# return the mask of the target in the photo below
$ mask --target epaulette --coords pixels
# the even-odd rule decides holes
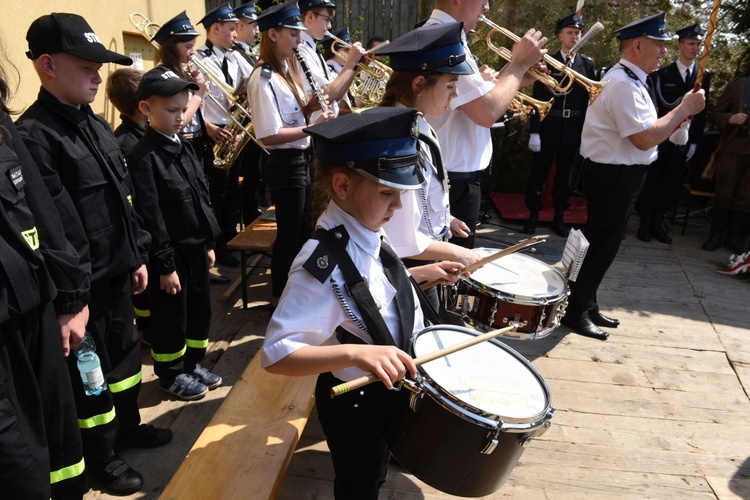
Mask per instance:
[[[266,79],[270,79],[272,77],[273,71],[272,66],[268,63],[264,63],[261,67],[261,77]]]
[[[343,226],[337,226],[327,231],[323,229],[317,229],[312,238],[320,240],[316,248],[305,262],[302,267],[306,270],[319,281],[323,283],[330,277],[337,264],[333,253],[321,239],[321,232],[327,232],[331,234],[334,240],[338,242],[345,248],[349,239],[349,235]]]
[[[203,56],[206,57],[210,57],[212,53],[212,51],[209,47],[206,47],[199,49],[195,52],[197,52]]]

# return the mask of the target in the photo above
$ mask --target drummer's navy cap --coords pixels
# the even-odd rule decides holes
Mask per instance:
[[[704,31],[700,25],[701,24],[695,24],[679,30],[675,32],[679,39],[688,39],[703,40]]]
[[[472,74],[473,70],[467,62],[461,35],[464,23],[458,22],[444,24],[439,24],[421,27],[408,32],[395,40],[377,53],[381,55],[389,55],[391,69],[399,71],[421,71],[432,70],[443,73],[462,75]]]
[[[303,129],[313,137],[315,156],[323,162],[346,166],[354,169],[366,177],[381,184],[398,189],[417,189],[424,182],[419,161],[418,148],[418,111],[410,108],[376,107],[363,112],[344,115],[333,120]]]
[[[187,89],[196,91],[200,89],[196,83],[185,80],[180,77],[170,69],[163,65],[159,65],[144,74],[141,79],[136,91],[136,97],[139,101],[147,99],[152,96],[167,97],[173,96]]]
[[[234,13],[238,18],[242,19],[246,19],[252,22],[256,21],[258,17],[257,9],[254,2],[248,2],[234,9]]]
[[[283,27],[301,30],[307,30],[301,19],[301,13],[295,0],[291,0],[283,4],[277,4],[263,11],[257,20],[260,31],[266,31],[271,28],[278,28]]]
[[[187,37],[185,38],[197,37],[199,34],[191,23],[184,10],[183,12],[179,14],[162,25],[150,41],[156,41],[160,45],[168,40],[170,36]]]
[[[224,22],[239,21],[233,10],[227,2],[209,11],[198,23],[203,25],[207,29],[212,25],[218,22]]]
[[[122,65],[132,65],[132,59],[124,55],[106,49],[102,42],[84,18],[76,14],[64,13],[53,13],[39,17],[33,22],[27,31],[26,38],[29,48],[26,54],[29,59],[34,60],[44,54],[51,54],[64,52],[88,61],[103,63],[111,62]]]
[[[299,8],[301,12],[305,12],[313,8],[319,7],[328,8],[334,8],[336,7],[334,3],[326,0],[299,0]]]
[[[348,27],[344,26],[344,27],[334,30],[330,33],[347,43],[351,44],[351,38]],[[333,42],[333,38],[327,35],[322,39],[320,43],[325,51],[331,46]]]
[[[657,14],[640,19],[614,31],[613,33],[618,35],[620,41],[640,37],[647,37],[656,40],[669,40],[670,37],[666,29],[665,18],[665,12]]]
[[[582,17],[576,13],[570,15],[557,21],[556,26],[557,32],[559,32],[564,28],[568,27],[581,28],[585,25]]]

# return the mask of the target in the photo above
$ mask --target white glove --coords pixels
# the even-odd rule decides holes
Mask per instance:
[[[536,153],[540,151],[541,149],[541,142],[540,135],[537,133],[532,133],[529,137],[529,142],[528,146],[531,151]]]
[[[691,120],[684,120],[680,125],[677,130],[674,131],[669,138],[669,141],[678,146],[683,146],[687,144],[689,137],[688,130],[690,126]]]
[[[688,161],[693,157],[695,153],[697,148],[697,144],[694,143],[689,145],[688,153],[687,154],[686,161]]]

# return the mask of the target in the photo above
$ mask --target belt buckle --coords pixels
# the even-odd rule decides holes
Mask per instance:
[[[569,118],[571,115],[571,110],[569,109],[563,109],[562,112],[562,117],[565,118]]]

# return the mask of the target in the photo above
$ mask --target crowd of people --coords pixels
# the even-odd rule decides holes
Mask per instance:
[[[376,498],[390,462],[383,431],[392,423],[394,384],[417,371],[409,352],[413,334],[446,320],[437,286],[423,292],[416,283],[432,281],[453,285],[462,269],[481,260],[474,248],[483,174],[492,156],[491,126],[502,119],[520,89],[534,82],[534,98],[556,101],[546,120],[532,117],[529,149],[535,153],[525,201],[531,214],[522,231],[535,233],[548,171],[555,162],[553,232],[565,237],[573,164],[582,157],[582,187],[589,208],[585,234],[591,245],[572,290],[563,323],[576,333],[602,340],[620,323],[601,311],[596,292],[615,258],[634,207],[640,217],[639,240],[671,242],[663,224],[665,211],[675,202],[685,165],[699,146],[706,119],[707,77],[701,90],[693,88],[703,30],[697,24],[678,31],[679,59],[660,69],[669,37],[663,12],[616,29],[621,57],[601,78],[608,83],[590,107],[587,92],[575,85],[568,94],[547,87],[530,70],[562,80],[565,73],[545,67],[550,58],[586,77],[596,79],[593,60],[573,51],[585,23],[578,13],[557,21],[560,51],[547,55],[547,37],[532,27],[513,45],[511,61],[500,71],[476,63],[467,39],[490,2],[439,1],[427,22],[387,44],[375,37],[363,48],[344,28],[331,32],[337,6],[329,0],[293,0],[258,12],[252,2],[214,7],[199,22],[207,32],[205,44],[196,48],[199,33],[184,11],[164,23],[150,40],[159,47],[155,67],[145,73],[131,68],[131,58],[106,49],[83,16],[61,13],[42,16],[28,27],[28,54],[41,84],[37,101],[11,121],[10,91],[0,67],[0,188],[2,194],[0,268],[0,401],[8,410],[8,425],[0,429],[2,472],[13,498],[81,498],[89,475],[106,492],[123,496],[141,490],[144,478],[119,456],[120,449],[162,447],[172,439],[172,431],[141,423],[137,399],[141,381],[140,342],[148,342],[160,389],[185,401],[200,399],[223,379],[200,364],[208,348],[211,318],[210,283],[229,281],[208,271],[213,265],[238,266],[238,259],[227,247],[241,223],[255,219],[266,196],[275,206],[277,233],[271,267],[273,313],[260,356],[267,371],[291,375],[318,375],[316,404],[333,460],[336,498]],[[716,167],[716,206],[707,251],[723,246],[742,254],[750,218],[749,77],[729,83],[709,118],[723,131],[722,148]],[[350,89],[360,68],[386,57],[391,71],[380,106],[364,110]],[[87,331],[94,340],[108,388],[98,395],[87,395],[74,354]],[[122,115],[116,131],[90,109],[102,81],[99,72],[106,62],[126,66],[110,73],[105,94]],[[227,162],[237,138],[233,110],[240,100],[252,116],[253,140]],[[371,372],[384,382],[332,400],[330,388]],[[689,140],[683,145],[668,140],[689,119]],[[325,49],[340,45],[324,58],[317,47],[321,40]]]

